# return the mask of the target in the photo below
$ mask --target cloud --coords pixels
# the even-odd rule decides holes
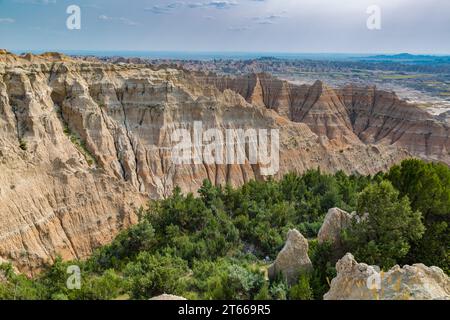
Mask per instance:
[[[200,2],[188,4],[189,9],[190,8],[209,8],[224,9],[228,9],[238,5],[238,2],[225,0],[220,1],[216,0],[218,1]]]
[[[0,18],[0,24],[10,24],[15,23],[15,20],[11,18]]]
[[[173,12],[173,10],[174,10],[181,7],[185,5],[185,3],[180,1],[171,3],[168,4],[163,6],[161,5],[155,5],[151,7],[145,8],[144,9],[145,11],[149,11],[153,13],[154,14],[169,14]]]
[[[105,15],[100,15],[99,18],[100,20],[107,21],[117,22],[132,26],[135,26],[139,24],[127,18],[123,17],[112,17]]]
[[[228,27],[228,30],[231,31],[237,32],[249,30],[251,28],[248,26],[232,26]]]
[[[169,8],[160,6],[159,5],[155,5],[152,7],[143,9],[146,11],[149,11],[155,14],[168,14],[172,11]]]
[[[257,24],[264,25],[268,25],[275,24],[275,22],[267,20],[263,20],[265,21],[258,21]]]
[[[250,18],[255,22],[255,23],[265,25],[271,24],[275,24],[276,22],[277,21],[286,17],[287,16],[283,15],[285,13],[283,10],[282,14],[271,14],[263,16]]]
[[[46,5],[51,4],[56,4],[56,0],[34,0],[32,1],[38,4]]]
[[[154,14],[165,15],[173,13],[173,11],[182,7],[186,7],[191,9],[202,8],[228,9],[238,5],[238,1],[222,0],[214,0],[212,1],[202,2],[186,3],[182,1],[173,2],[166,5],[154,5],[150,7],[144,8],[145,11],[148,11]]]
[[[202,8],[228,9],[238,5],[238,2],[233,0],[214,0],[212,1],[202,2],[186,3],[182,1],[178,1],[170,3],[166,5],[154,5],[151,7],[144,8],[145,12],[146,11],[152,12],[153,14],[164,15],[171,14],[175,10],[182,7],[186,7],[191,9]]]
[[[41,5],[45,5],[56,4],[56,0],[15,0],[16,3],[26,4]]]

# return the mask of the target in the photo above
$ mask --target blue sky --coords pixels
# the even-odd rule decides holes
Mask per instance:
[[[0,47],[12,50],[106,50],[179,51],[292,52],[372,53],[377,52],[450,53],[450,1],[446,0],[184,0],[89,0],[0,0]],[[66,25],[66,8],[70,5],[81,6],[81,30],[67,30]],[[381,30],[370,30],[366,27],[367,7],[374,4],[381,8]]]

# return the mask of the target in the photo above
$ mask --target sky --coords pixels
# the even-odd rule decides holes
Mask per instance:
[[[134,51],[231,52],[325,53],[421,53],[450,54],[450,1],[446,0],[182,0],[4,0],[0,0],[0,48],[11,50],[65,50]],[[70,15],[65,12],[70,5],[76,5],[81,9],[80,30],[69,30],[65,24]],[[380,29],[369,29],[366,24],[373,12],[367,12],[368,7],[375,5],[380,9]]]

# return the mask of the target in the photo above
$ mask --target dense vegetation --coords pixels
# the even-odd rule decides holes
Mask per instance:
[[[164,293],[178,294],[190,299],[321,299],[335,273],[334,267],[336,260],[331,243],[319,244],[315,238],[329,208],[339,207],[348,211],[357,211],[361,221],[343,232],[345,249],[355,254],[358,260],[388,268],[397,263],[422,263],[439,266],[449,273],[450,170],[446,165],[424,163],[418,160],[407,160],[387,173],[374,176],[346,175],[340,171],[332,176],[313,169],[302,175],[288,174],[281,181],[249,182],[240,188],[216,187],[206,180],[196,196],[191,194],[183,195],[178,188],[168,199],[151,202],[148,208],[139,212],[139,223],[118,235],[111,244],[100,249],[87,261],[64,262],[59,259],[43,273],[34,279],[15,274],[9,265],[0,266],[0,299],[115,299],[119,298],[146,299]],[[297,285],[289,287],[281,276],[270,282],[266,276],[267,266],[283,246],[287,231],[295,227],[310,240],[310,256],[314,266],[314,272],[300,275]],[[81,268],[81,290],[69,290],[65,284],[68,278],[67,267],[75,264]]]

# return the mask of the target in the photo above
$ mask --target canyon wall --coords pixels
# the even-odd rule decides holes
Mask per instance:
[[[173,132],[183,127],[192,133],[194,121],[202,121],[204,131],[209,128],[233,129],[280,129],[280,168],[276,178],[290,171],[299,172],[319,167],[328,172],[341,170],[366,174],[384,170],[412,155],[450,163],[448,156],[449,143],[448,126],[435,120],[424,111],[399,101],[394,95],[367,89],[360,96],[353,87],[333,90],[318,82],[313,86],[294,86],[267,76],[254,75],[240,79],[210,77],[175,69],[133,64],[105,64],[100,62],[76,60],[60,54],[28,55],[18,56],[2,51],[0,55],[0,258],[13,262],[21,271],[31,274],[40,270],[44,264],[53,262],[57,254],[67,259],[88,257],[97,246],[108,243],[121,230],[136,222],[136,210],[149,200],[167,196],[178,185],[186,192],[195,192],[205,178],[219,184],[240,185],[252,179],[263,179],[260,165],[247,163],[231,165],[202,163],[176,166],[172,160]]]
[[[415,104],[411,104],[398,98],[395,93],[379,90],[374,87],[357,87],[349,85],[341,89],[333,89],[318,81],[312,85],[296,85],[278,79],[267,74],[253,74],[246,77],[218,77],[213,74],[201,78],[204,83],[216,85],[220,90],[230,89],[239,93],[250,103],[266,107],[275,110],[279,114],[294,122],[307,124],[312,131],[321,137],[326,137],[332,143],[345,145],[359,143],[378,145],[393,146],[406,149],[414,156],[427,160],[440,161],[450,165],[450,124],[449,119],[443,116],[433,116],[424,109]]]

